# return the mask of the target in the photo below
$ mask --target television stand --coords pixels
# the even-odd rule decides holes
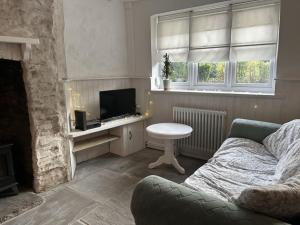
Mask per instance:
[[[127,115],[123,115],[110,118],[102,120],[101,121],[102,123],[106,123],[112,121],[121,120],[119,119],[129,118],[137,115],[131,114],[132,115],[128,114]],[[100,119],[99,120],[100,122]]]
[[[76,155],[80,152],[87,151],[90,149],[99,147],[105,144],[109,144],[108,151],[103,153],[111,152],[118,155],[122,156],[126,156],[133,153],[145,148],[144,134],[145,122],[149,117],[141,115],[137,115],[133,116],[130,116],[105,122],[102,122],[100,127],[95,128],[83,131],[77,130],[72,130],[69,134],[69,140],[71,152],[71,156],[72,176],[73,178],[75,171],[77,162]]]

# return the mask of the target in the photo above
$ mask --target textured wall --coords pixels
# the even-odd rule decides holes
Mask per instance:
[[[65,42],[68,78],[73,79],[71,78],[111,77],[124,77],[128,76],[127,61],[127,47],[125,17],[125,12],[122,0],[64,0],[65,30]]]
[[[24,80],[27,96],[32,138],[34,182],[34,187],[37,192],[43,191],[60,183],[64,182],[68,179],[69,167],[67,146],[65,136],[65,110],[63,86],[60,80],[65,74],[65,63],[63,33],[64,24],[63,21],[63,10],[62,1],[58,0],[1,0],[0,5],[0,35],[4,35],[39,38],[41,44],[33,47],[31,62],[23,64],[24,75]]]

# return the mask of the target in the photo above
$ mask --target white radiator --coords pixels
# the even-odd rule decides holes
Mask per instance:
[[[190,137],[183,139],[177,141],[177,150],[180,154],[193,157],[204,159],[209,159],[213,155],[223,142],[224,138],[225,120],[226,112],[218,111],[205,110],[193,108],[173,107],[173,118],[174,122],[185,124],[191,126],[193,129],[192,135]]]

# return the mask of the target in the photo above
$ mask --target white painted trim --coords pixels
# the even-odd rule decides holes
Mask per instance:
[[[109,143],[116,140],[120,139],[120,137],[115,135],[107,134],[106,134],[92,138],[87,139],[75,142],[73,150],[74,154],[75,153],[85,150],[97,147],[104,144]]]
[[[141,77],[132,77],[129,79],[141,79],[150,80],[151,82],[151,77],[145,77],[139,76]]]
[[[68,76],[62,79],[62,80],[67,81],[77,81],[84,80],[82,81],[91,80],[103,80],[120,79],[130,79],[131,77],[127,75],[113,76],[98,75],[92,76],[94,75],[86,75],[85,77],[81,76],[83,77],[73,77],[69,75]]]
[[[140,1],[142,0],[121,0],[122,2],[127,3],[131,3]]]
[[[286,77],[288,78],[275,78],[276,81],[281,81],[296,82],[300,82],[300,78],[290,78]]]
[[[126,125],[149,119],[149,117],[143,116],[129,116],[131,117],[127,117],[120,119],[114,120],[102,123],[100,127],[95,128],[84,131],[74,130],[76,131],[71,131],[68,136],[70,137],[68,138],[75,139],[81,137],[86,136],[104,131],[106,131],[110,129]]]
[[[28,44],[32,45],[35,44],[39,44],[39,39],[31,38],[18,37],[8,36],[0,36],[0,42],[5,43],[22,44]]]
[[[69,151],[70,157],[70,166],[71,170],[70,172],[71,180],[73,180],[73,178],[74,178],[77,165],[76,155],[75,155],[73,151],[74,147],[74,142],[70,140],[68,140],[69,144],[69,149],[70,153]]]
[[[131,76],[126,76],[122,77],[98,77],[92,78],[94,77],[78,78],[64,78],[60,80],[64,82],[80,81],[84,81],[101,80],[108,80],[125,79],[143,79],[147,80],[150,79],[148,80],[152,79],[149,77],[137,76],[139,77]]]
[[[31,44],[27,43],[21,45],[21,49],[23,57],[24,62],[25,61],[28,61],[30,58],[30,54],[32,49]]]
[[[267,93],[259,93],[243,92],[239,92],[227,91],[229,92],[223,91],[210,91],[190,90],[173,90],[165,91],[161,89],[153,89],[155,90],[151,90],[152,94],[185,94],[189,95],[193,94],[198,95],[214,95],[218,96],[219,95],[231,97],[238,97],[236,96],[243,97],[249,97],[249,98],[253,97],[258,98],[256,97],[266,98],[281,99],[284,97],[275,94]]]
[[[39,39],[31,38],[16,37],[10,36],[0,36],[0,43],[9,44],[16,44],[20,46],[20,51],[22,58],[23,61],[29,61],[31,56],[32,45],[37,44],[39,44]],[[4,57],[3,54],[1,55],[4,59],[6,54],[4,51]]]
[[[263,3],[268,4],[270,4],[270,2],[275,3],[279,3],[282,1],[278,0],[227,0],[223,0],[225,1],[215,3],[207,4],[203,4],[199,6],[182,9],[165,12],[157,14],[151,16],[151,19],[159,16],[165,16],[169,15],[176,14],[193,11],[202,11],[211,10],[224,7],[227,7],[233,4],[250,3],[256,4],[255,3],[259,4]]]

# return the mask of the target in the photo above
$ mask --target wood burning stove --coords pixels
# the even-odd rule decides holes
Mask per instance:
[[[32,156],[32,150],[31,145],[32,141],[28,111],[26,92],[23,78],[23,74],[21,62],[10,60],[0,59],[0,113],[0,144],[14,144],[10,149],[12,156],[13,154],[14,174],[15,180],[19,183],[18,187],[31,188],[33,179]],[[0,164],[11,164],[9,161],[0,159]],[[0,165],[0,178],[1,176],[1,169],[2,165]],[[2,153],[2,158],[4,157]]]
[[[0,156],[1,162],[0,160],[2,171],[1,169],[0,184],[0,196],[4,196],[18,194],[17,182],[16,181],[14,171],[13,161],[12,154],[12,150],[13,144],[7,144],[3,145],[0,145]]]

